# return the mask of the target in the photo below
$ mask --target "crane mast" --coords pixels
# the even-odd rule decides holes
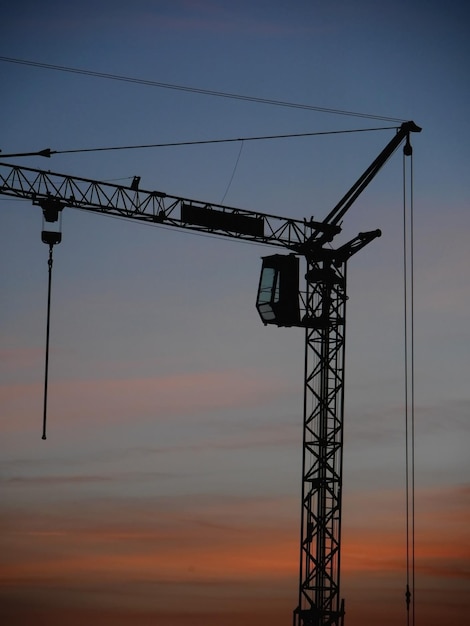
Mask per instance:
[[[345,346],[347,262],[350,257],[382,233],[376,230],[358,236],[336,250],[323,247],[328,240],[328,234],[317,231],[306,242],[304,250],[307,266],[306,272],[304,402],[299,583],[298,603],[293,615],[293,626],[344,626],[345,603],[340,594],[340,571],[342,504]],[[402,124],[395,136],[323,221],[335,226],[401,143],[405,140],[404,155],[411,156],[410,133],[422,131],[413,121]]]
[[[138,177],[127,187],[0,162],[0,194],[28,199],[41,208],[46,223],[57,222],[62,209],[68,207],[173,227],[214,234],[287,249],[291,254],[264,257],[256,307],[263,322],[280,326],[297,326],[305,329],[305,351],[299,575],[298,603],[293,613],[293,626],[344,626],[345,607],[340,594],[340,575],[343,462],[344,387],[347,260],[382,233],[377,230],[360,234],[336,250],[328,245],[341,230],[340,223],[346,212],[401,143],[405,141],[404,154],[411,154],[410,133],[422,130],[413,122],[405,122],[375,160],[322,222],[286,218],[173,196],[157,191],[140,191]],[[51,247],[61,240],[55,231],[43,231],[42,240]],[[301,256],[306,260],[305,287],[300,288],[298,261]]]

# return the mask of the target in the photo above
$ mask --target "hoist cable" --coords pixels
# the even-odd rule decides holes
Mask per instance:
[[[412,580],[412,592],[413,596],[412,611],[412,625],[415,626],[415,609],[416,605],[415,598],[415,383],[414,342],[414,204],[413,199],[414,195],[413,190],[413,156],[411,153],[410,158],[410,284],[410,332],[411,330],[410,343],[411,354],[410,356],[411,378],[411,393],[410,397],[411,405],[410,409],[411,415],[411,558]]]
[[[51,295],[52,272],[53,258],[52,252],[53,250],[53,246],[51,243],[49,246],[48,271],[48,285],[47,308],[46,338],[45,365],[44,397],[43,412],[43,426],[42,439],[45,441],[46,437],[47,405],[48,383],[49,355],[50,321]]]
[[[404,371],[405,383],[404,387],[405,411],[405,459],[406,519],[406,590],[407,626],[415,626],[415,403],[414,380],[415,371],[414,354],[414,247],[413,162],[412,149],[408,154],[403,156],[403,263],[404,285]],[[409,170],[410,186],[408,190],[407,183],[406,156],[410,156],[410,166]]]
[[[405,504],[406,526],[406,590],[405,594],[407,614],[406,615],[406,625],[410,626],[410,611],[409,613],[411,599],[410,584],[410,528],[409,495],[410,488],[409,483],[409,443],[408,388],[408,279],[407,244],[407,219],[406,166],[406,157],[403,153],[403,170],[402,174],[403,178],[403,277],[404,335],[404,394],[405,440],[405,482],[406,500]]]
[[[200,88],[179,85],[109,73],[70,67],[33,61],[15,58],[0,56],[0,61],[30,66],[38,68],[71,73],[131,83],[166,89],[212,96],[284,107],[301,109],[339,115],[350,116],[387,121],[404,122],[405,120],[398,118],[363,113],[291,102],[232,93]]]

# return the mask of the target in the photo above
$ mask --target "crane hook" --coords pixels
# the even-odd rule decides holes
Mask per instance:
[[[405,598],[406,600],[407,611],[409,611],[411,600],[411,593],[408,583],[406,586]]]

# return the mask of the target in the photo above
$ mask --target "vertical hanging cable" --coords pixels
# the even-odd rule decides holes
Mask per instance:
[[[410,354],[411,377],[411,394],[410,398],[411,402],[411,505],[411,558],[412,580],[412,593],[413,597],[412,610],[412,625],[415,626],[415,609],[416,605],[415,598],[415,404],[414,383],[415,375],[414,352],[414,233],[413,178],[413,156],[411,152],[410,159],[410,288],[410,332],[411,330],[410,342],[411,356]]]
[[[50,320],[51,289],[53,258],[53,246],[60,243],[62,239],[61,230],[46,230],[42,229],[41,236],[42,242],[48,245],[49,249],[48,268],[48,286],[47,309],[46,340],[45,365],[44,399],[43,408],[43,425],[42,440],[46,439],[47,402],[48,386],[49,352]],[[47,223],[60,222],[61,213],[65,205],[60,200],[53,198],[42,199],[38,204],[42,207],[44,221]]]
[[[44,397],[43,412],[43,426],[42,439],[45,440],[46,438],[47,402],[48,384],[49,354],[50,321],[51,288],[53,257],[52,253],[53,249],[53,244],[49,243],[48,273],[48,286],[47,309],[46,338],[45,367]]]
[[[57,231],[49,231],[43,230],[41,234],[42,241],[49,246],[48,271],[48,285],[47,308],[46,339],[45,364],[44,400],[43,407],[43,426],[42,439],[46,440],[47,401],[48,387],[49,352],[50,322],[51,294],[52,273],[53,259],[53,246],[61,242],[61,233]],[[43,210],[45,210],[45,206],[43,206]]]
[[[407,205],[406,201],[407,197],[406,190],[406,157],[403,152],[403,170],[402,174],[403,178],[403,277],[404,319],[404,395],[405,427],[405,480],[406,500],[405,504],[406,526],[406,590],[405,594],[407,613],[406,625],[410,626],[410,611],[409,613],[411,599],[410,584],[410,554],[409,539],[410,535],[409,490],[409,439],[408,434],[409,430],[408,419],[408,308],[407,304],[408,300],[408,285],[407,240]]]
[[[415,460],[414,456],[415,446],[414,402],[414,232],[413,199],[413,162],[411,146],[408,139],[404,149],[403,162],[403,243],[404,303],[404,367],[405,387],[404,391],[405,409],[405,449],[406,515],[406,590],[405,594],[407,613],[407,626],[415,625]],[[410,188],[408,192],[406,183],[407,179],[406,156],[410,156]]]

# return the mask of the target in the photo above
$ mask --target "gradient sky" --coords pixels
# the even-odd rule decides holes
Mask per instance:
[[[0,619],[7,625],[140,626],[290,625],[297,598],[304,337],[300,329],[263,328],[254,306],[261,257],[272,249],[66,210],[62,221],[63,241],[54,254],[48,440],[41,440],[48,251],[40,239],[42,220],[38,207],[0,195],[1,312],[0,368],[1,448]],[[469,10],[466,2],[405,1],[209,0],[67,2],[18,0],[1,11],[0,55],[204,89],[413,120],[424,129],[414,137],[416,486],[416,625],[462,624],[470,609],[469,598],[469,293]],[[405,624],[405,475],[402,199],[402,156],[397,153],[345,217],[343,239],[381,227],[383,235],[349,261],[342,581],[347,626]],[[0,62],[2,152],[58,150],[393,126],[387,122],[225,99]],[[294,218],[324,217],[394,134],[392,130],[332,136],[228,144],[15,159],[22,165],[126,184],[140,174],[142,188]]]

